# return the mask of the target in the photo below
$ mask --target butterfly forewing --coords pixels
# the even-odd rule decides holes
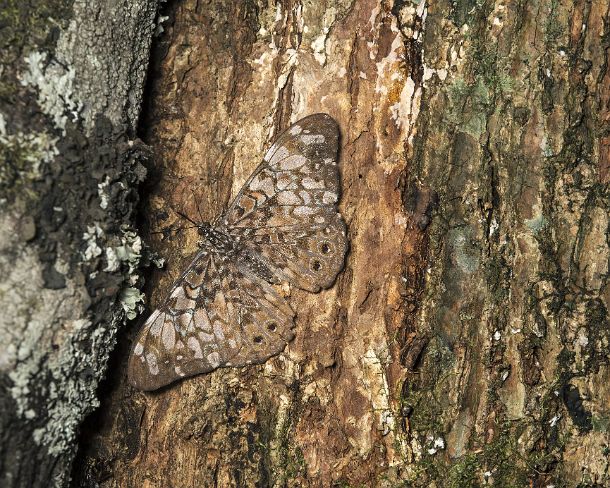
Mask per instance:
[[[202,251],[195,258],[182,276],[171,289],[169,297],[147,320],[136,338],[129,361],[128,374],[131,385],[143,390],[154,390],[188,374],[183,364],[197,362],[199,372],[210,371],[216,367],[218,362],[212,342],[212,324],[202,303],[203,297],[210,291],[207,285],[213,272],[212,259],[209,253]],[[210,347],[205,352],[202,346],[204,338],[209,338]]]
[[[299,121],[286,130],[269,149],[263,161],[248,180],[221,221],[231,235],[241,239],[245,247],[256,253],[273,272],[278,280],[286,280],[299,287],[312,292],[331,286],[343,266],[347,243],[345,224],[337,209],[340,188],[339,171],[337,162],[339,130],[335,121],[327,114],[315,114]]]
[[[150,316],[137,336],[129,361],[128,374],[132,385],[143,390],[154,390],[181,378],[211,371],[221,366],[240,366],[263,362],[282,351],[293,336],[294,314],[290,306],[271,283],[286,281],[306,290],[314,291],[331,286],[343,265],[347,247],[346,226],[337,209],[340,187],[337,160],[339,131],[336,122],[327,114],[316,114],[298,121],[278,137],[225,214],[218,219],[212,233],[216,238],[208,241],[172,288],[166,301]]]

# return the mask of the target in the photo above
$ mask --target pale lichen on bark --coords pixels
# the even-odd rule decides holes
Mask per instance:
[[[12,3],[0,13],[7,29],[2,30],[2,94],[0,125],[2,209],[1,304],[4,311],[0,324],[1,436],[13,442],[0,447],[0,476],[3,486],[65,486],[69,479],[78,428],[86,414],[98,405],[96,389],[105,372],[108,358],[115,344],[117,329],[126,321],[120,297],[133,309],[134,295],[128,290],[141,284],[137,270],[142,263],[141,247],[133,229],[136,186],[146,173],[141,163],[148,157],[145,148],[127,139],[135,132],[156,11],[156,2],[76,2],[51,2],[34,6]],[[102,231],[95,236],[104,255],[87,253],[87,227],[92,225]],[[107,183],[105,205],[101,205],[98,183]]]

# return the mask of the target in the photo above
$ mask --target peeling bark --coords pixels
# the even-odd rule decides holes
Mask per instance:
[[[214,371],[152,395],[132,391],[124,380],[128,338],[121,344],[105,404],[86,427],[77,479],[113,486],[608,486],[609,353],[608,218],[608,71],[609,7],[607,2],[377,2],[368,0],[312,2],[200,2],[185,0],[167,5],[165,30],[154,50],[148,106],[142,124],[142,138],[155,149],[155,176],[146,189],[145,227],[153,247],[169,260],[166,269],[153,275],[149,304],[156,305],[196,244],[193,230],[165,240],[151,233],[180,224],[173,209],[197,216],[197,202],[206,221],[218,215],[257,165],[272,135],[309,112],[329,112],[342,128],[342,212],[348,223],[351,247],[346,266],[333,288],[316,295],[291,290],[291,302],[297,313],[296,337],[283,354],[262,366]]]

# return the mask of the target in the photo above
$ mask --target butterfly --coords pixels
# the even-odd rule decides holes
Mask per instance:
[[[294,336],[294,311],[274,285],[287,282],[310,293],[331,287],[343,267],[348,244],[345,223],[337,207],[340,194],[338,159],[339,127],[331,116],[320,113],[303,118],[292,125],[277,138],[227,210],[212,223],[198,223],[199,249],[188,266],[171,288],[165,301],[146,321],[136,337],[128,363],[128,379],[134,387],[146,391],[158,389],[180,379],[212,371],[220,367],[236,367],[262,363],[281,352]]]

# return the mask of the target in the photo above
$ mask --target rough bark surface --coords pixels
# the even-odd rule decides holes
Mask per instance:
[[[156,1],[73,1],[52,0],[43,2],[0,1],[0,317],[0,487],[68,486],[76,448],[77,430],[86,415],[98,405],[96,389],[105,372],[110,351],[115,347],[117,329],[135,312],[140,297],[138,268],[142,265],[142,244],[134,225],[139,183],[146,174],[147,147],[134,140],[157,8]]]
[[[291,302],[297,313],[296,337],[283,354],[262,366],[214,371],[151,395],[132,391],[124,381],[128,337],[121,345],[107,399],[84,433],[79,478],[107,487],[272,486],[515,486],[598,487],[610,485],[608,431],[610,424],[608,238],[610,147],[609,7],[607,2],[505,1],[380,2],[369,0],[242,2],[181,0],[167,5],[165,30],[154,48],[150,97],[141,134],[154,149],[156,171],[147,188],[146,226],[154,247],[169,260],[165,270],[154,275],[149,304],[157,304],[197,242],[192,230],[164,240],[155,232],[180,223],[172,208],[197,217],[196,202],[207,220],[220,213],[260,160],[272,136],[297,118],[319,111],[330,113],[342,126],[342,211],[348,223],[351,247],[345,269],[332,289],[315,295],[292,289]]]

